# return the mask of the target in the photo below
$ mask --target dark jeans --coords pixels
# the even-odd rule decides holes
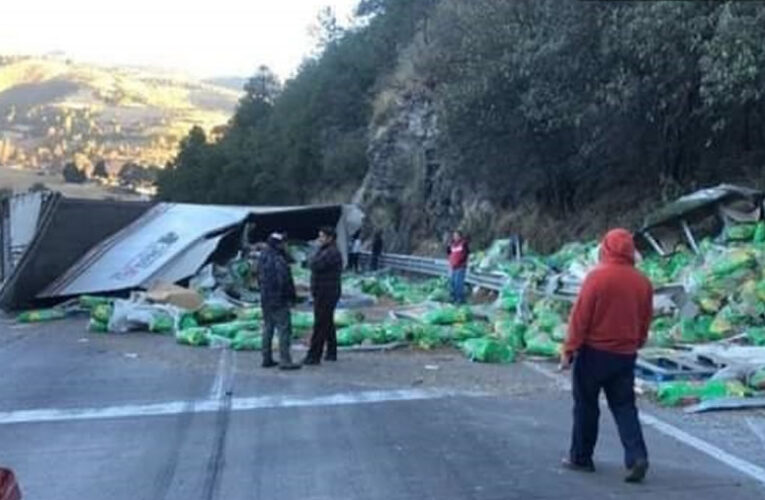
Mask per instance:
[[[374,254],[374,252],[371,256],[370,265],[370,269],[374,271],[378,269],[379,265],[379,259],[380,255],[378,254]]]
[[[336,358],[337,354],[337,345],[336,330],[334,322],[334,311],[340,297],[333,295],[328,296],[322,295],[317,295],[314,299],[314,322],[313,333],[310,342],[310,346],[306,358],[317,361],[321,359],[322,353],[326,343],[326,354],[327,358]]]
[[[263,307],[263,320],[264,324],[262,353],[263,361],[272,361],[272,341],[275,329],[279,335],[279,348],[280,364],[284,365],[288,365],[292,363],[290,351],[292,331],[291,324],[291,315],[289,306],[279,307],[280,308]]]
[[[450,276],[450,294],[453,302],[459,304],[463,304],[466,302],[465,295],[465,286],[466,268],[462,268],[452,269]]]
[[[630,469],[638,459],[647,460],[647,452],[635,402],[634,385],[635,355],[624,355],[583,347],[576,356],[573,367],[573,378],[574,418],[570,456],[571,460],[579,464],[590,464],[598,436],[599,416],[599,394],[603,388],[609,407],[616,423],[625,454],[625,466]]]

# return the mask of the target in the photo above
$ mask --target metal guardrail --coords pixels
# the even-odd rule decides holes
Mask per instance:
[[[387,267],[398,271],[414,273],[437,277],[448,277],[450,272],[447,260],[409,255],[385,253],[380,255],[379,267]],[[468,271],[465,282],[479,287],[495,291],[499,291],[508,284],[516,288],[520,289],[524,286],[523,282],[511,278],[504,274],[498,273],[487,273]],[[579,290],[579,282],[565,277],[556,276],[546,279],[536,291],[564,300],[574,300]],[[361,252],[360,257],[361,264],[368,264],[371,260],[371,252]]]

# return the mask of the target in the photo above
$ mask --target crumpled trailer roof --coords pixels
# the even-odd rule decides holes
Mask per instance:
[[[252,235],[260,240],[273,231],[286,231],[291,239],[314,239],[320,226],[327,225],[337,227],[339,248],[344,251],[350,234],[360,227],[364,214],[353,205],[258,207],[164,203],[151,204],[145,203],[72,200],[55,195],[56,203],[41,210],[39,223],[32,242],[25,251],[20,264],[5,282],[0,294],[0,304],[5,310],[27,307],[38,301],[51,302],[82,294],[109,293],[149,287],[156,282],[178,282],[194,275],[218,248],[224,237],[242,228],[246,222],[252,223]]]

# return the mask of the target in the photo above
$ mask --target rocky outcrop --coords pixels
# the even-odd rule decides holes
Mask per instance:
[[[370,228],[382,229],[387,251],[413,252],[427,251],[429,246],[433,249],[446,238],[451,230],[460,225],[467,213],[475,209],[486,209],[485,203],[476,200],[481,197],[454,180],[451,170],[458,162],[445,143],[438,121],[437,104],[426,87],[397,92],[387,91],[378,97],[378,102],[385,101],[370,124],[368,150],[369,170],[353,201],[364,207]]]

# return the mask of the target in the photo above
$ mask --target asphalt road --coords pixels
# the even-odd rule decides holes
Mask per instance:
[[[762,414],[694,419],[648,407],[648,411],[672,425],[681,426],[714,450],[704,452],[653,428],[645,429],[653,466],[645,485],[628,485],[622,482],[621,450],[609,417],[604,418],[594,474],[576,474],[557,467],[567,445],[570,422],[570,398],[555,380],[524,364],[489,366],[470,364],[450,352],[343,354],[339,362],[288,374],[257,368],[258,354],[180,347],[167,338],[146,335],[104,336],[84,333],[84,322],[70,321],[23,328],[6,323],[0,329],[0,464],[16,469],[26,499],[77,500],[343,499],[442,500],[632,498],[692,499],[724,497],[728,500],[765,498],[765,484],[711,454],[722,449],[747,463],[764,464],[765,446],[742,422],[761,424]],[[745,444],[727,439],[733,434]]]

